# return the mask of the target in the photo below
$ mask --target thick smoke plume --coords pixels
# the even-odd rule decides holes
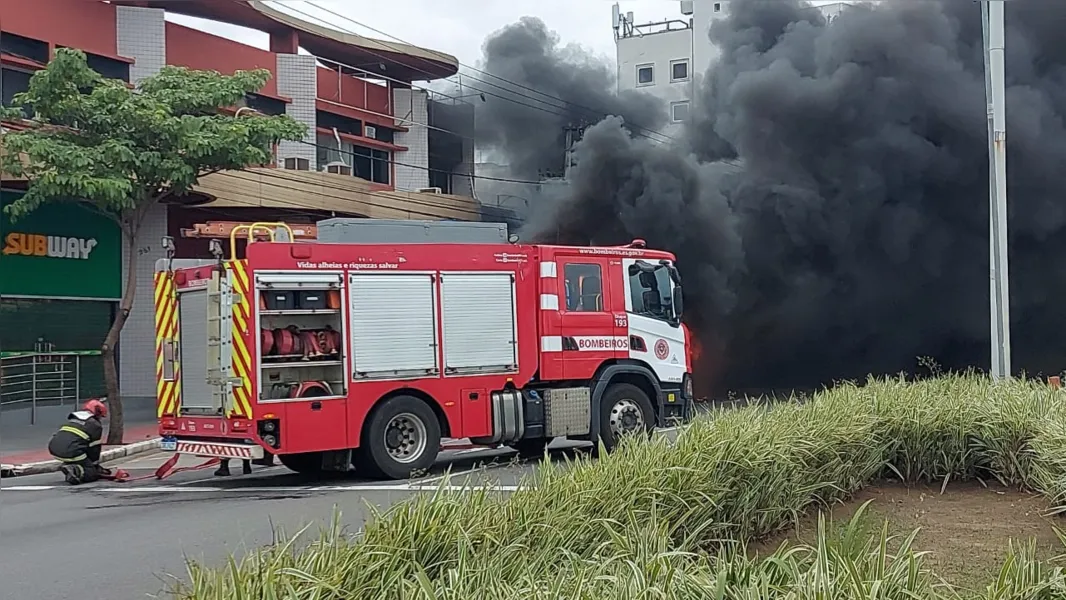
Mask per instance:
[[[630,134],[612,117],[588,129],[578,147],[568,196],[553,213],[543,236],[571,243],[623,243],[636,236],[677,253],[685,282],[687,316],[711,358],[699,375],[715,377],[716,388],[804,387],[872,373],[914,371],[920,357],[931,357],[948,369],[988,365],[989,287],[987,138],[979,4],[968,0],[889,2],[847,10],[827,26],[819,12],[795,0],[734,0],[728,18],[713,25],[709,40],[721,50],[720,60],[703,79],[683,145],[665,146]],[[1007,117],[1013,360],[1015,370],[1058,372],[1066,365],[1063,258],[1066,247],[1066,44],[1058,26],[1066,21],[1066,3],[1061,0],[1014,0],[1007,4]],[[499,124],[511,134],[524,131],[517,119]],[[508,154],[526,166],[537,152]],[[565,96],[566,87],[547,88]]]

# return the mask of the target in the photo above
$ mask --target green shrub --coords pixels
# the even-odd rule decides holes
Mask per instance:
[[[952,375],[913,383],[898,379],[869,380],[865,385],[843,384],[809,399],[716,412],[696,421],[672,443],[662,439],[624,444],[615,454],[597,461],[578,460],[566,470],[542,464],[534,485],[513,493],[439,491],[417,497],[377,516],[357,537],[348,535],[335,523],[315,542],[297,551],[291,541],[253,554],[218,570],[190,564],[189,577],[175,595],[188,600],[275,599],[431,599],[769,598],[954,598],[959,593],[939,581],[906,540],[894,540],[891,552],[886,530],[867,532],[854,520],[838,535],[820,528],[815,544],[785,547],[764,560],[745,557],[743,545],[786,529],[808,510],[847,498],[871,481],[886,476],[945,485],[956,480],[996,478],[1004,484],[1044,493],[1058,506],[1066,500],[1066,394],[1026,379],[995,383],[976,375]],[[987,590],[988,599],[1066,597],[1066,583],[1061,569],[1036,560],[1031,548],[1012,549],[997,581]]]

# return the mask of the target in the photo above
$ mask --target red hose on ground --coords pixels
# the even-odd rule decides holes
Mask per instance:
[[[211,458],[197,465],[186,467],[174,468],[181,455],[176,453],[159,467],[153,474],[135,477],[130,477],[128,472],[121,469],[115,469],[107,479],[121,483],[152,479],[161,480],[178,473],[182,472],[199,470],[213,466],[221,461],[219,458]]]

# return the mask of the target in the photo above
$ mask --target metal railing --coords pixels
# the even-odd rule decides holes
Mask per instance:
[[[81,397],[84,383],[83,369],[87,361],[100,356],[99,351],[82,351],[84,352],[6,353],[0,356],[0,409],[30,407],[30,424],[35,424],[38,406],[53,406],[76,405]]]

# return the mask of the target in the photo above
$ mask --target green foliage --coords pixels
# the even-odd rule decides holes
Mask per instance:
[[[580,460],[565,469],[543,464],[533,482],[514,493],[442,489],[400,504],[377,516],[357,535],[349,535],[336,523],[310,544],[292,538],[215,570],[191,562],[188,577],[175,593],[185,600],[245,598],[408,600],[491,598],[495,600],[692,599],[947,599],[973,596],[940,582],[913,545],[914,535],[891,540],[887,527],[863,528],[862,510],[838,532],[820,521],[817,538],[810,544],[784,545],[768,558],[748,557],[743,546],[786,529],[806,512],[848,497],[875,478],[901,475],[911,483],[997,477],[1005,484],[1040,492],[1061,505],[1066,499],[1066,393],[1031,381],[993,382],[983,377],[950,375],[911,384],[898,379],[872,380],[862,386],[847,384],[815,395],[808,401],[721,411],[699,419],[672,443],[663,439],[625,444],[618,452],[597,461]],[[1012,547],[998,577],[979,595],[994,600],[1066,597],[1066,574],[1054,561],[1040,562],[1031,547]]]
[[[14,106],[27,106],[35,113],[28,129],[6,133],[3,138],[4,155],[0,157],[0,170],[29,179],[29,192],[7,209],[13,219],[29,212],[44,202],[84,199],[125,226],[128,234],[136,230],[138,211],[165,196],[180,196],[190,191],[202,175],[223,170],[235,170],[270,162],[273,145],[280,141],[302,139],[305,126],[286,116],[230,116],[218,113],[220,108],[233,106],[268,82],[267,70],[240,71],[231,76],[170,66],[133,89],[120,80],[106,79],[88,67],[82,51],[60,48],[48,66],[32,76],[28,90],[15,96]],[[18,109],[7,109],[3,117],[15,118]]]

